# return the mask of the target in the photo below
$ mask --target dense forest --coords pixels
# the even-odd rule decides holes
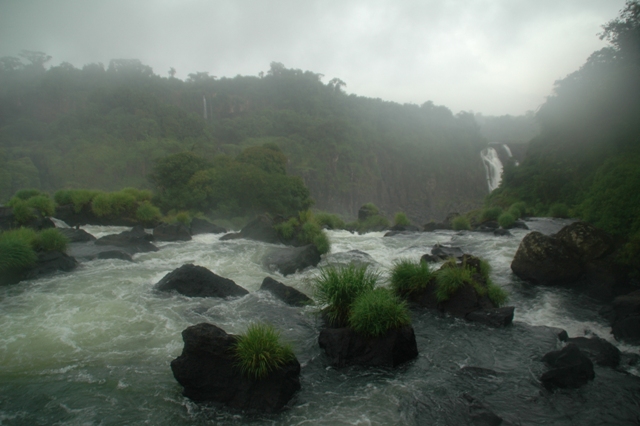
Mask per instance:
[[[618,18],[605,24],[600,37],[609,42],[609,46],[593,53],[579,70],[556,82],[553,93],[540,108],[536,115],[541,133],[530,142],[526,159],[520,166],[510,166],[505,168],[501,187],[492,193],[490,203],[505,207],[516,201],[524,201],[533,209],[532,213],[543,214],[554,206],[563,205],[568,215],[580,217],[612,233],[625,236],[636,234],[640,240],[640,135],[640,2],[629,0]]]
[[[241,164],[246,148],[267,146],[284,154],[286,174],[300,177],[314,199],[316,207],[353,217],[362,203],[373,202],[389,215],[402,210],[415,222],[443,218],[449,211],[463,211],[480,206],[486,193],[485,175],[479,153],[487,144],[471,112],[454,115],[448,108],[428,102],[420,105],[394,103],[344,93],[345,82],[335,78],[324,84],[322,75],[273,63],[265,74],[219,79],[204,72],[191,73],[186,81],[174,78],[175,69],[163,78],[138,60],[113,60],[106,66],[91,63],[79,69],[67,63],[47,68],[50,57],[44,53],[24,51],[17,57],[0,57],[0,201],[7,201],[18,189],[35,188],[51,193],[61,189],[86,188],[114,191],[125,187],[152,188],[159,180],[149,179],[158,161],[172,155],[187,152],[218,168]],[[221,204],[223,210],[235,207]]]

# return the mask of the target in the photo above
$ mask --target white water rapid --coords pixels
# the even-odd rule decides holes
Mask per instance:
[[[97,260],[81,263],[77,270],[0,288],[0,425],[118,425],[122,424],[181,425],[355,425],[470,424],[465,394],[475,397],[510,424],[550,424],[559,425],[634,424],[640,416],[640,382],[633,367],[622,365],[623,372],[596,365],[596,379],[581,389],[548,394],[536,379],[547,369],[540,360],[544,354],[561,346],[553,331],[540,326],[563,327],[572,337],[594,332],[625,351],[638,353],[638,346],[623,346],[612,339],[607,322],[597,314],[602,305],[567,289],[533,286],[513,276],[509,267],[520,241],[530,231],[514,229],[511,237],[473,232],[436,231],[384,237],[382,232],[357,235],[344,231],[328,231],[332,247],[322,264],[366,259],[386,277],[395,260],[408,258],[416,261],[435,244],[457,246],[490,262],[492,280],[511,294],[509,304],[515,306],[514,324],[498,330],[424,310],[411,311],[420,357],[396,369],[330,368],[318,344],[319,323],[315,307],[291,308],[258,288],[266,275],[313,296],[310,279],[319,272],[316,268],[285,277],[264,269],[260,259],[274,245],[246,240],[220,241],[220,235],[197,235],[190,242],[158,243],[161,251],[134,255],[134,263],[121,260]],[[183,351],[182,329],[201,322],[211,322],[231,333],[243,332],[251,321],[266,321],[275,325],[292,345],[301,365],[301,389],[284,412],[270,415],[247,414],[211,404],[198,404],[183,396],[168,364]],[[186,263],[201,265],[251,291],[249,295],[232,299],[194,298],[156,292],[153,287],[164,275]],[[526,222],[530,229],[548,234],[556,232],[568,221],[538,219]],[[83,228],[97,237],[122,231],[127,228],[90,226]]]
[[[486,175],[489,191],[490,192],[496,189],[500,185],[503,166],[498,155],[496,150],[492,147],[489,147],[482,150],[481,155],[482,160],[485,167]]]

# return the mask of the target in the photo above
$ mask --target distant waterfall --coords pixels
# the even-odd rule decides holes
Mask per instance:
[[[500,185],[503,166],[495,149],[491,147],[482,150],[481,155],[482,160],[485,167],[488,186],[490,192],[496,189]]]
[[[207,105],[205,96],[203,94],[203,115],[205,120],[207,120]]]
[[[501,145],[510,158],[513,158],[513,155],[508,145],[504,144]],[[518,166],[519,164],[520,163],[516,160],[513,161],[515,161],[515,165]]]

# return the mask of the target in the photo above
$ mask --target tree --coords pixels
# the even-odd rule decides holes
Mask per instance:
[[[29,61],[34,68],[40,69],[44,71],[44,64],[49,61],[52,57],[43,52],[37,51],[22,50],[19,56],[24,58]]]
[[[627,59],[636,62],[640,59],[640,0],[628,0],[619,17],[610,21],[603,26],[604,31],[600,35],[600,39],[605,39],[612,44],[623,59]]]
[[[175,78],[176,73],[176,69],[174,67],[170,67],[169,71],[168,72],[168,73],[170,77],[171,78]]]

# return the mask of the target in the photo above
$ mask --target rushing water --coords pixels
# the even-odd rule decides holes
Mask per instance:
[[[640,380],[632,374],[596,366],[596,380],[581,389],[549,394],[541,389],[537,379],[545,369],[540,356],[560,346],[553,333],[536,325],[563,327],[572,337],[592,332],[613,342],[607,324],[597,315],[598,303],[569,291],[527,285],[512,275],[509,265],[525,231],[513,230],[514,237],[497,237],[490,234],[444,231],[385,237],[380,232],[357,236],[344,231],[329,232],[333,248],[324,263],[351,257],[343,252],[358,250],[368,253],[383,276],[397,258],[418,259],[436,243],[455,245],[491,261],[493,280],[511,293],[511,302],[516,308],[514,325],[503,329],[493,329],[428,312],[412,312],[420,356],[395,370],[363,368],[330,369],[317,345],[318,324],[313,307],[291,308],[258,289],[263,278],[268,275],[310,294],[309,280],[318,270],[312,270],[286,277],[264,270],[260,259],[272,245],[245,240],[219,241],[219,235],[199,235],[189,242],[160,244],[161,251],[136,255],[134,264],[118,260],[97,260],[81,264],[77,271],[0,288],[0,425],[233,424],[363,425],[376,424],[457,425],[469,421],[463,394],[470,394],[512,424],[596,425],[601,424],[637,424],[640,414]],[[232,333],[242,332],[250,322],[260,320],[272,322],[292,345],[302,365],[301,390],[284,412],[274,415],[246,414],[209,404],[196,404],[181,395],[182,390],[173,377],[168,363],[182,351],[181,330],[206,320]],[[252,291],[245,297],[227,300],[160,294],[152,287],[167,273],[185,263],[202,265]],[[557,230],[563,223],[540,220],[528,223],[531,228],[549,233]],[[87,231],[99,237],[125,228],[85,227]],[[638,352],[638,347],[618,345],[623,351]],[[494,371],[463,369],[466,365]]]
[[[485,168],[488,187],[490,192],[498,188],[501,182],[503,169],[502,163],[495,148],[490,147],[482,150],[481,152],[481,156]]]

